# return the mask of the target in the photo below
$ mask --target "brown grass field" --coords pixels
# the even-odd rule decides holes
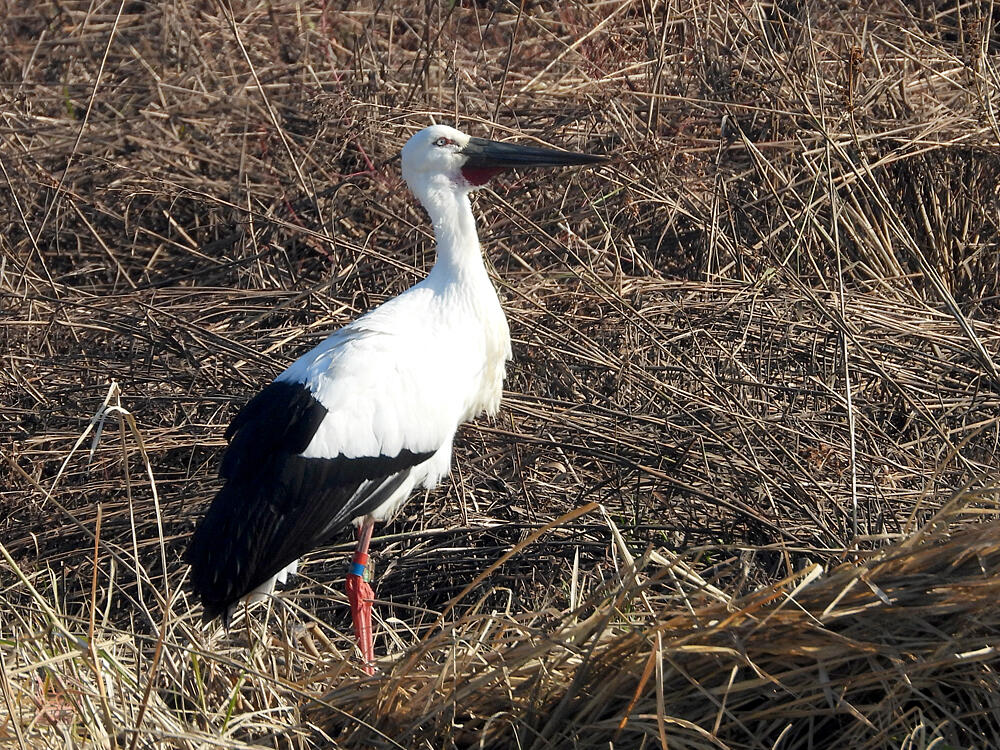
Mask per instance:
[[[212,0],[6,0],[0,17],[0,748],[222,748],[943,749],[1000,747],[1000,260],[1000,11],[991,0],[571,0],[563,2]],[[226,423],[255,391],[334,328],[415,282],[435,259],[430,226],[401,181],[395,155],[411,133],[435,120],[484,136],[613,155],[600,169],[506,175],[474,199],[487,259],[510,320],[515,352],[501,416],[462,428],[450,482],[413,500],[375,537],[377,675],[365,677],[354,654],[344,584],[349,535],[309,555],[299,578],[276,599],[241,613],[231,631],[204,625],[186,587],[185,543],[214,490]]]

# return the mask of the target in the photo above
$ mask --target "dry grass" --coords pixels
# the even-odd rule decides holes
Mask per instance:
[[[998,47],[990,3],[834,3],[612,0],[563,4],[383,3],[80,3],[9,3],[0,32],[0,354],[0,747],[522,747],[938,748],[1000,745],[997,634],[1000,405]],[[186,595],[180,552],[212,490],[225,423],[250,394],[331,329],[416,281],[434,260],[430,232],[391,161],[408,135],[435,117],[480,135],[515,136],[618,157],[601,170],[512,176],[476,199],[484,243],[511,321],[515,353],[502,417],[462,430],[451,484],[413,501],[376,542],[380,674],[367,681],[353,663],[342,584],[347,543],[311,555],[301,580],[270,609],[255,610],[228,634],[203,630]]]

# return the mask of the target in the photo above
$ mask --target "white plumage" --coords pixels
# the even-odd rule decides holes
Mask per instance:
[[[469,137],[450,127],[433,125],[410,139],[402,153],[403,174],[410,188],[427,209],[435,229],[448,227],[438,233],[437,260],[426,279],[337,331],[278,376],[277,382],[303,383],[328,412],[303,454],[304,458],[395,456],[404,448],[416,453],[433,452],[432,457],[410,469],[411,478],[370,514],[377,521],[389,520],[414,487],[433,488],[450,469],[452,439],[459,425],[483,412],[494,415],[499,408],[506,363],[511,357],[509,326],[484,265],[468,193],[477,186],[458,186],[445,175],[462,168],[456,149],[440,150],[428,145],[443,137],[463,146]],[[356,517],[354,523],[360,525],[365,517]]]
[[[194,589],[204,603],[206,618],[225,613],[242,597],[268,592],[296,568],[299,556],[352,522],[367,529],[362,536],[365,560],[372,522],[390,519],[415,487],[433,487],[449,472],[454,434],[460,425],[482,413],[495,414],[499,408],[506,362],[512,357],[508,324],[484,265],[469,194],[498,171],[523,166],[562,166],[603,161],[602,157],[499,143],[470,137],[448,126],[434,125],[415,134],[402,149],[402,176],[429,214],[437,240],[437,259],[426,279],[342,328],[298,359],[240,411],[226,432],[230,442],[220,470],[225,482],[196,531],[188,552]]]

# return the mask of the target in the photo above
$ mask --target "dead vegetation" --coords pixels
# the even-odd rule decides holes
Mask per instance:
[[[18,747],[521,747],[936,748],[998,745],[997,638],[996,466],[1000,429],[998,205],[1000,95],[992,4],[610,0],[569,4],[185,2],[9,3],[0,31],[0,354],[0,745]],[[515,353],[502,417],[463,429],[450,485],[413,501],[376,542],[382,673],[366,681],[351,661],[343,582],[346,544],[313,553],[298,584],[269,610],[254,611],[229,634],[204,631],[186,596],[180,551],[211,494],[226,420],[263,383],[333,328],[414,282],[433,262],[433,241],[392,160],[409,133],[436,118],[470,131],[616,155],[599,171],[511,176],[477,198],[483,240],[511,321]]]

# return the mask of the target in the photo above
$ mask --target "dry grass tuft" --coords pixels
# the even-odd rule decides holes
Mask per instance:
[[[513,614],[474,608],[452,627],[434,633],[393,665],[385,677],[368,681],[342,680],[311,713],[321,725],[340,729],[339,740],[347,747],[562,747],[591,748],[651,746],[697,748],[742,747],[902,747],[923,732],[952,747],[964,746],[975,736],[988,748],[1000,742],[1000,706],[993,697],[998,688],[995,603],[1000,593],[1000,537],[995,523],[957,533],[913,538],[856,563],[844,563],[827,572],[817,563],[808,563],[795,574],[743,597],[732,597],[707,582],[681,560],[652,551],[622,570],[622,580],[604,588],[574,610]]]
[[[997,745],[995,488],[1000,440],[999,86],[994,11],[989,3],[726,2],[715,0],[506,3],[83,2],[9,2],[0,32],[0,684],[0,745],[18,747],[532,747],[933,748]],[[433,263],[433,239],[391,161],[407,136],[436,117],[472,132],[617,155],[611,166],[559,175],[514,175],[477,199],[485,248],[511,321],[515,353],[502,417],[462,430],[451,484],[413,502],[376,542],[382,674],[365,681],[353,663],[342,585],[346,544],[315,552],[296,587],[225,634],[202,629],[184,588],[183,544],[212,492],[225,423],[250,394],[333,328],[415,282]]]

